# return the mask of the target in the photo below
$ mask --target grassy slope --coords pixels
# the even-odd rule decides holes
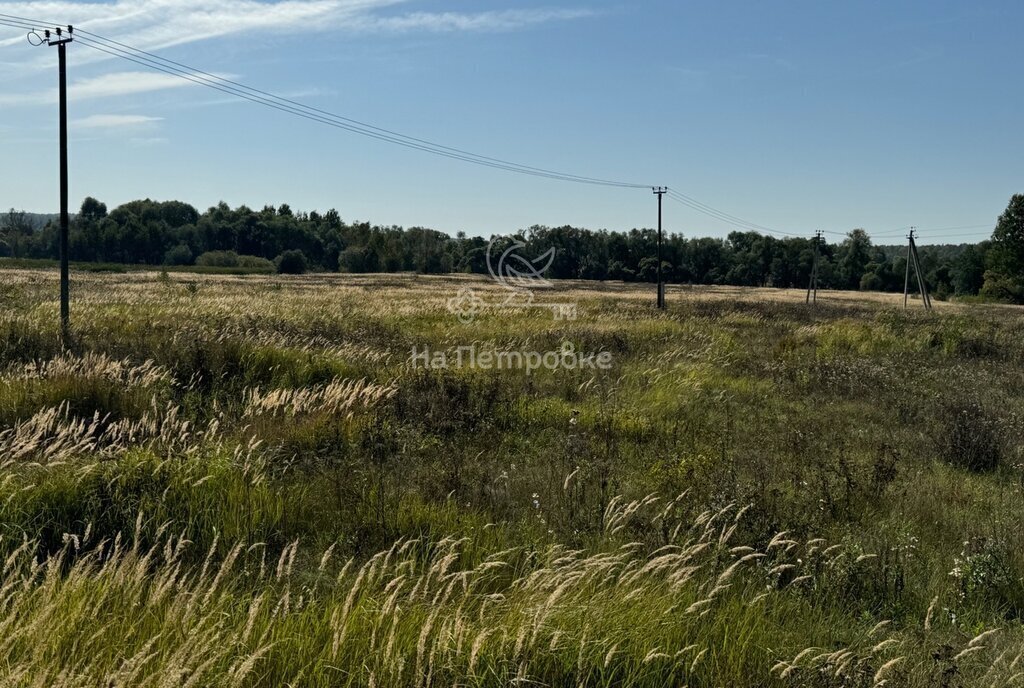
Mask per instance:
[[[403,276],[207,277],[198,282],[146,273],[74,276],[74,352],[60,353],[56,336],[55,274],[6,270],[0,283],[0,361],[0,521],[8,560],[0,581],[1,636],[0,671],[10,683],[136,684],[181,672],[182,681],[252,685],[506,685],[517,677],[552,685],[989,685],[1021,680],[1024,604],[1021,451],[1024,321],[1016,308],[941,306],[934,314],[898,309],[895,297],[828,293],[813,311],[793,292],[727,289],[670,290],[667,314],[652,311],[648,292],[623,285],[564,284],[541,300],[578,302],[580,318],[557,322],[544,310],[491,312],[464,326],[447,311],[446,301],[467,285],[494,300],[500,293],[480,281]],[[443,350],[471,343],[500,350],[608,350],[615,360],[611,371],[414,370],[406,363],[413,346]]]

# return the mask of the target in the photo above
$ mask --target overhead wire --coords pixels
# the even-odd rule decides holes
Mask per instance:
[[[795,237],[801,235],[771,228],[751,222],[725,212],[701,202],[677,191],[669,189],[667,195],[673,200],[680,204],[727,224],[749,231],[755,231],[764,232],[775,235],[781,235]]]
[[[87,47],[197,84],[247,101],[315,122],[381,141],[451,159],[500,170],[526,175],[568,182],[622,188],[649,188],[647,184],[638,184],[593,178],[530,167],[475,155],[452,152],[433,144],[419,143],[412,140],[368,130],[331,115],[321,115],[265,97],[251,94],[239,88],[221,83],[200,73],[189,73],[180,69],[168,67],[152,60],[127,53],[120,49],[79,37],[75,39]]]
[[[567,182],[622,188],[651,188],[649,184],[634,183],[573,174],[522,164],[478,154],[403,134],[345,117],[227,79],[101,36],[78,27],[75,32],[76,41],[88,48],[173,76],[273,109],[381,141],[451,159],[509,172]]]
[[[553,174],[576,181],[634,188],[647,188],[651,185],[625,182],[555,172],[551,170],[521,164],[478,154],[462,149],[436,143],[401,133],[337,114],[259,89],[251,87],[236,81],[200,70],[141,49],[130,46],[83,29],[78,29],[79,33],[88,35],[105,44],[116,46],[125,50],[140,54],[157,61],[187,70],[191,73],[214,79],[251,93],[350,124],[426,146],[502,165],[510,165],[519,169],[548,174]]]
[[[257,89],[252,88],[238,82],[176,62],[79,28],[76,32],[76,40],[88,48],[258,104],[290,114],[387,142],[455,159],[508,171],[572,182],[643,188],[650,186],[566,174],[478,155],[456,148],[444,146],[344,117]],[[670,196],[679,203],[724,222],[747,229],[790,235],[747,221],[714,208],[678,192],[671,191]],[[26,23],[19,28],[29,28]]]
[[[413,137],[314,107],[210,73],[103,36],[79,27],[76,31],[76,39],[89,48],[256,103],[317,122],[387,142],[458,160],[512,172],[571,182],[630,188],[650,188],[652,185],[617,181],[571,174],[525,165],[487,156]],[[671,191],[669,195],[678,203],[726,223],[740,228],[790,236],[797,235],[756,224],[717,209],[679,192]]]
[[[4,19],[4,15],[0,15],[0,25],[8,26],[8,27],[33,31],[37,29],[39,25],[21,21]]]
[[[260,105],[322,124],[381,141],[450,159],[509,172],[566,182],[632,189],[652,188],[652,185],[577,175],[508,161],[421,139],[340,115],[219,76],[100,35],[79,27],[75,29],[75,40],[88,48]],[[721,210],[670,188],[666,194],[674,201],[690,209],[737,228],[790,237],[799,237],[804,235],[775,229],[749,221]],[[33,31],[49,23],[0,13],[0,25]],[[970,229],[987,225],[943,228],[949,230]],[[822,230],[826,234],[842,236],[846,233]],[[887,234],[873,234],[878,238],[886,238]]]
[[[924,228],[919,231],[938,232],[943,231],[979,229],[992,228],[994,223],[987,223],[978,225],[946,227],[934,228]]]

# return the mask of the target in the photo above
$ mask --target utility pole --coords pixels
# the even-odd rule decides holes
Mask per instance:
[[[664,194],[668,192],[668,187],[652,187],[653,192],[658,198],[658,234],[657,277],[658,286],[657,297],[657,308],[662,310],[666,309],[664,284],[662,270],[663,257],[662,248],[662,201]]]
[[[68,199],[68,156],[67,133],[68,128],[67,105],[66,52],[67,44],[73,41],[73,27],[68,25],[65,30],[57,26],[52,33],[49,29],[44,32],[45,42],[49,47],[58,47],[59,115],[60,194],[60,313],[62,342],[66,348],[70,343],[69,280],[69,222]]]
[[[915,241],[916,227],[911,227],[908,236],[908,251],[905,278],[904,301],[904,308],[908,308],[909,288],[909,278],[911,265],[913,265],[923,304],[926,310],[931,310],[932,306],[923,273]]]
[[[924,277],[924,275],[913,232],[910,239],[910,244],[914,259],[915,269],[917,276],[919,288],[922,298],[926,310],[931,310],[932,306]]]
[[[813,239],[813,254],[812,267],[806,299],[806,303],[810,304],[812,303],[816,304],[816,300],[818,284],[819,243],[823,234],[819,229]]]
[[[908,252],[906,262],[905,278],[904,297],[904,308],[908,309],[909,287],[909,280],[912,257],[912,253],[911,249],[915,228],[911,226],[908,238]]]

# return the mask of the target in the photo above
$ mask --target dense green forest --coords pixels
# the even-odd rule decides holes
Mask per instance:
[[[70,240],[71,260],[150,265],[191,265],[287,272],[314,270],[361,273],[415,271],[427,273],[487,273],[487,239],[458,233],[455,237],[421,227],[378,226],[363,222],[345,223],[337,211],[298,213],[286,205],[255,210],[243,206],[233,209],[223,202],[203,213],[183,202],[132,201],[109,211],[104,203],[87,197],[72,222]],[[725,238],[688,238],[678,234],[667,235],[663,248],[663,269],[668,282],[747,286],[806,287],[813,259],[814,241],[808,238],[777,238],[753,232],[736,232]],[[992,239],[980,243],[921,247],[920,254],[928,285],[938,298],[978,294],[997,300],[1024,302],[1024,195],[1014,195],[994,230]],[[557,248],[549,277],[654,282],[657,272],[657,232],[649,228],[618,232],[577,228],[533,226],[516,237],[526,243],[525,255],[540,255],[552,247]],[[838,243],[821,242],[820,286],[834,289],[898,291],[903,288],[906,267],[905,248],[873,245],[866,231],[854,228]],[[42,227],[37,218],[12,209],[0,221],[0,256],[19,258],[57,258],[59,233],[51,215]]]

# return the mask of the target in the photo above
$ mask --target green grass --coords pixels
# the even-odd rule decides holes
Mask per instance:
[[[813,310],[795,293],[712,289],[670,292],[668,312],[653,311],[647,292],[629,286],[564,284],[538,298],[579,303],[579,319],[555,322],[545,310],[487,312],[462,325],[445,306],[466,285],[495,300],[499,289],[465,278],[308,276],[300,278],[75,273],[73,284],[73,339],[67,352],[58,343],[55,273],[11,268],[0,273],[0,635],[0,683],[7,685],[155,685],[163,681],[199,685],[506,686],[515,682],[599,686],[983,686],[1024,684],[1024,450],[1024,324],[1017,309],[944,303],[932,313],[899,308],[900,300],[827,293]],[[492,351],[557,351],[568,341],[580,352],[609,351],[614,365],[603,370],[422,370],[408,364],[413,347],[449,352],[468,344]]]

